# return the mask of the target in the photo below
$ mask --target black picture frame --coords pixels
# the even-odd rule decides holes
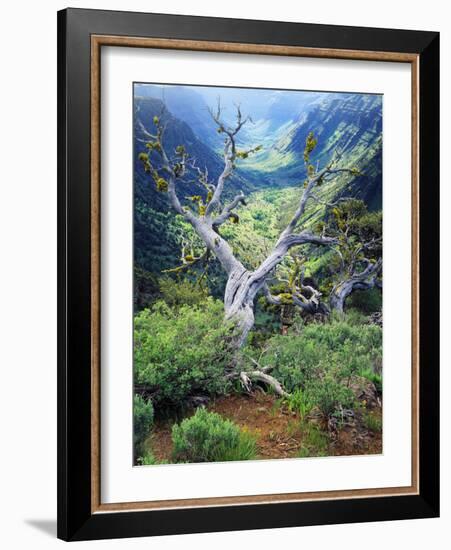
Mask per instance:
[[[58,398],[58,537],[65,540],[80,540],[268,528],[310,525],[437,517],[439,513],[439,161],[439,33],[431,32],[337,26],[77,9],[69,9],[58,12]],[[91,203],[91,95],[91,35],[104,35],[293,46],[349,51],[399,52],[417,55],[419,64],[418,98],[419,102],[418,136],[419,144],[419,430],[419,494],[413,495],[276,503],[93,513],[91,505],[92,470],[91,411]]]

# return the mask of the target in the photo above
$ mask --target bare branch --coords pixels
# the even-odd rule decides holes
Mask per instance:
[[[220,102],[218,99],[218,105],[216,113],[209,109],[210,114],[217,125],[219,133],[225,133],[227,137],[226,136],[224,147],[224,168],[218,179],[211,201],[207,204],[206,215],[208,216],[213,212],[215,208],[219,206],[225,183],[232,173],[234,168],[234,164],[237,155],[235,137],[245,123],[251,120],[247,117],[243,119],[239,105],[237,108],[237,120],[235,128],[228,128],[221,118],[221,109]]]
[[[231,373],[228,377],[229,379],[238,378],[243,386],[247,392],[250,392],[252,388],[252,381],[257,381],[262,382],[273,389],[276,394],[282,397],[286,397],[290,395],[288,392],[286,392],[281,384],[277,379],[272,376],[261,370],[255,370],[253,371],[242,371],[238,373]]]
[[[232,202],[225,206],[220,215],[213,219],[212,224],[217,227],[227,221],[231,217],[233,216],[233,211],[239,204],[246,205],[245,196],[241,190],[240,193],[233,198]]]
[[[207,248],[200,256],[196,256],[190,255],[186,256],[182,251],[182,256],[181,258],[182,264],[176,267],[164,270],[162,270],[162,273],[177,273],[188,269],[200,263],[205,260],[208,260],[209,256],[209,251]]]
[[[145,127],[141,120],[138,120],[138,124],[140,128],[140,129],[145,136],[150,139],[155,140],[157,139],[157,136],[150,133]]]
[[[304,231],[298,234],[288,234],[281,237],[269,255],[251,275],[249,279],[249,284],[254,284],[257,292],[261,287],[263,282],[272,270],[282,261],[289,249],[295,246],[307,244],[311,244],[323,246],[329,246],[337,244],[337,238],[316,235],[308,231]]]
[[[180,257],[181,265],[174,267],[170,269],[164,269],[161,273],[178,273],[182,271],[186,270],[203,261],[208,261],[210,253],[207,247],[199,256],[195,256],[194,250],[194,246],[192,242],[189,243],[184,240],[182,242],[182,248]]]
[[[290,395],[288,392],[286,392],[278,380],[272,376],[266,373],[257,370],[249,372],[241,373],[241,375],[246,375],[251,380],[263,382],[273,389],[276,394],[282,397],[286,397]]]
[[[337,244],[337,239],[333,237],[318,235],[312,233],[309,231],[305,230],[300,233],[296,234],[289,234],[282,238],[279,242],[288,250],[294,246],[297,246],[305,244],[312,244],[316,245],[329,246]]]
[[[329,181],[329,176],[338,174],[339,173],[354,173],[353,169],[348,169],[344,168],[340,169],[331,169],[330,165],[317,172],[307,180],[306,185],[302,194],[299,205],[288,225],[281,234],[281,238],[292,233],[296,228],[305,211],[308,199],[313,198],[318,201],[320,201],[314,194],[312,198],[312,191],[315,185],[316,185],[322,181]]]
[[[236,105],[237,111],[237,122],[235,128],[232,130],[230,130],[233,136],[235,136],[247,122],[252,122],[252,118],[248,116],[243,119],[240,107],[239,105]]]
[[[317,173],[314,177],[309,180],[306,186],[303,191],[298,207],[286,228],[281,234],[280,239],[292,233],[295,229],[300,219],[304,213],[307,201],[309,197],[314,186],[326,172],[327,168]]]
[[[264,367],[261,366],[258,361],[251,357],[250,356],[250,361],[255,365],[260,372],[267,373],[273,370],[274,368],[274,366],[272,365],[268,365]],[[263,353],[263,351],[262,351],[260,357]]]
[[[196,160],[192,159],[188,166],[196,172],[198,178],[198,182],[202,184],[208,191],[214,191],[215,187],[213,183],[209,181],[209,173],[206,165],[203,170],[196,165]]]
[[[310,286],[304,286],[302,290],[308,290],[312,295],[308,298],[301,293],[300,289],[297,289],[293,292],[288,292],[277,295],[272,294],[267,284],[265,283],[262,288],[266,299],[270,304],[279,306],[286,305],[295,305],[308,312],[313,313],[318,310],[322,293]]]

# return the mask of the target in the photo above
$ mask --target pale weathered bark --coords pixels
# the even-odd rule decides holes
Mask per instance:
[[[250,392],[252,385],[252,381],[262,382],[267,386],[271,387],[278,396],[282,397],[286,397],[290,395],[289,393],[285,391],[283,387],[277,379],[270,375],[259,370],[252,371],[240,372],[240,379],[244,387]]]
[[[235,162],[240,153],[236,150],[235,136],[248,120],[242,117],[240,109],[237,109],[236,125],[230,129],[221,119],[221,112],[219,104],[217,111],[211,114],[220,131],[225,136],[224,149],[224,167],[215,184],[208,180],[208,172],[202,172],[194,164],[188,165],[188,155],[181,153],[176,169],[164,148],[163,141],[164,128],[157,124],[158,131],[156,136],[151,134],[142,126],[143,133],[150,139],[157,139],[161,147],[162,170],[167,178],[167,191],[172,206],[176,212],[187,220],[204,243],[208,251],[215,255],[228,277],[224,299],[225,318],[235,322],[236,346],[240,347],[245,341],[254,324],[254,302],[257,294],[263,290],[270,303],[280,303],[280,299],[271,295],[267,286],[267,280],[284,258],[292,247],[309,244],[327,246],[336,244],[336,239],[322,235],[318,235],[299,227],[309,199],[314,197],[311,192],[317,184],[326,182],[338,173],[352,171],[335,167],[336,159],[323,169],[310,175],[301,194],[298,207],[288,225],[281,233],[272,250],[261,264],[253,271],[248,270],[234,254],[232,248],[219,233],[220,226],[233,216],[238,206],[246,204],[242,191],[229,203],[222,207],[221,201],[226,181],[233,172]],[[185,174],[189,167],[198,172],[200,182],[209,192],[210,199],[197,214],[192,209],[181,204],[176,191],[176,180]],[[318,306],[318,293],[311,288],[311,296],[305,300],[302,294],[294,295],[293,301],[302,308],[313,312]],[[252,153],[259,149],[253,148],[246,153]],[[183,267],[193,262],[183,262]]]
[[[239,379],[243,387],[246,391],[251,392],[253,386],[252,382],[259,382],[273,389],[274,392],[281,397],[286,397],[290,395],[289,393],[285,391],[283,387],[277,379],[268,373],[273,370],[274,366],[269,366],[261,367],[258,362],[253,359],[250,360],[255,364],[256,368],[255,370],[248,371],[236,370],[228,374],[226,378],[230,380],[235,379]]]
[[[336,284],[332,290],[329,299],[331,309],[336,311],[340,314],[343,314],[344,310],[345,302],[349,295],[355,290],[368,290],[377,286],[380,286],[379,278],[382,267],[382,260],[380,259],[374,263],[372,263],[367,260],[367,265],[361,272],[354,272]]]

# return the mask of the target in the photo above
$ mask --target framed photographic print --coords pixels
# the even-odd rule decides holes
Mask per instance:
[[[58,537],[74,540],[432,517],[439,514],[438,271],[439,33],[197,17],[70,9],[58,13],[59,127],[59,228]]]

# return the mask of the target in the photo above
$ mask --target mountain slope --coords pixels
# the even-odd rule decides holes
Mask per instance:
[[[288,124],[283,134],[277,137],[273,147],[267,148],[248,165],[246,170],[260,170],[272,181],[273,186],[284,187],[301,183],[306,178],[306,171],[303,160],[303,152],[307,136],[312,130],[319,141],[311,157],[312,164],[321,168],[331,160],[335,151],[339,148],[343,153],[340,165],[350,167],[355,165],[364,175],[353,179],[350,191],[355,196],[364,199],[372,209],[381,208],[382,200],[382,102],[380,96],[361,94],[328,94],[319,101],[312,102],[300,116],[297,121]],[[335,196],[343,194],[344,186],[348,184],[348,178],[338,178],[339,185],[334,185]]]
[[[195,91],[195,88],[186,86],[165,86],[141,84],[135,84],[134,92],[135,97],[148,98],[152,98],[164,103],[171,114],[180,121],[185,122],[190,128],[196,137],[215,151],[220,151],[223,141],[221,137],[216,131],[216,126],[208,110],[208,106],[202,95]]]

